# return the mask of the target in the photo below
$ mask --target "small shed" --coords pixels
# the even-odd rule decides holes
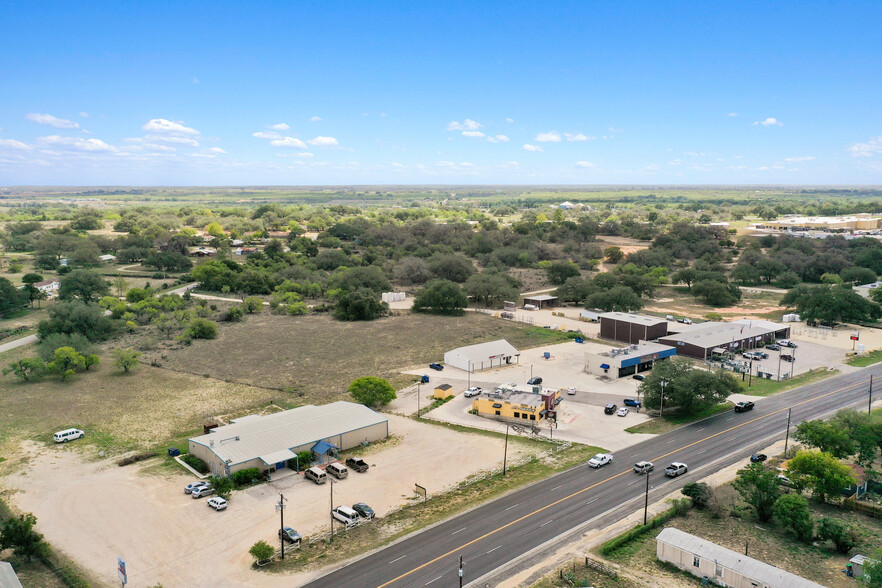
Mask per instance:
[[[580,316],[580,320],[588,322],[600,322],[600,314],[597,312],[585,309],[587,310],[581,311]]]
[[[439,399],[445,399],[451,397],[453,394],[451,385],[446,383],[438,385],[434,389],[434,398]]]
[[[866,563],[874,561],[869,558],[865,556],[860,554],[855,554],[849,561],[852,571],[852,575],[856,578],[860,578],[863,574],[863,568]]]
[[[524,305],[531,305],[538,309],[554,307],[558,305],[558,297],[549,295],[536,295],[532,296],[524,296]]]

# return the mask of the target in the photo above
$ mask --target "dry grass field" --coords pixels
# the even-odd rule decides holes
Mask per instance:
[[[215,341],[194,341],[190,347],[164,352],[165,358],[159,360],[162,366],[199,375],[207,375],[227,381],[283,389],[291,393],[284,400],[291,403],[326,403],[342,398],[352,380],[362,376],[376,376],[389,379],[397,388],[412,383],[413,377],[400,374],[401,370],[422,366],[430,373],[427,363],[443,360],[443,352],[460,346],[504,338],[520,349],[562,339],[562,334],[534,327],[524,327],[476,313],[468,313],[461,317],[446,317],[417,314],[403,314],[369,322],[339,322],[328,316],[317,315],[298,317],[265,314],[248,316],[242,323],[223,324]]]
[[[783,310],[779,303],[784,294],[774,292],[762,291],[749,287],[742,287],[742,299],[737,305],[730,307],[714,307],[706,305],[694,297],[682,286],[664,286],[656,289],[655,299],[647,302],[644,310],[660,314],[672,314],[676,316],[686,316],[694,319],[703,317],[707,313],[713,312],[721,314],[724,320],[732,320],[742,318],[759,318],[775,320],[780,320]]]

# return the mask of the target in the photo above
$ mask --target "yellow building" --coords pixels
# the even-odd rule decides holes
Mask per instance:
[[[445,399],[453,396],[452,386],[449,384],[442,384],[435,387],[434,392],[434,398],[439,399]]]
[[[517,391],[512,392],[483,394],[473,399],[473,408],[479,415],[498,419],[498,420],[535,422],[554,415],[554,408],[557,400],[560,396],[560,392],[547,390],[539,393],[533,393]]]

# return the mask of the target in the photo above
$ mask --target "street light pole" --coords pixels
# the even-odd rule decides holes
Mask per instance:
[[[331,506],[330,525],[330,537],[329,542],[333,540],[334,533],[333,520],[334,522],[333,511],[334,509],[333,504],[333,491],[334,479],[328,476],[330,483],[330,502]]]
[[[645,525],[647,524],[648,510],[649,481],[649,476],[650,478],[651,471],[647,471],[645,475],[646,475],[646,483],[645,498],[644,513],[644,517],[643,524]]]
[[[460,556],[459,561],[459,567],[458,571],[459,581],[459,588],[462,588],[463,584],[463,558],[464,557]]]
[[[507,422],[506,427],[506,432],[505,441],[504,456],[503,471],[502,473],[504,477],[506,475],[507,455],[507,450],[509,431],[509,425]]]
[[[472,363],[469,359],[468,364],[467,378],[468,382],[467,387],[471,388],[470,383],[471,365]]]
[[[660,418],[663,418],[663,405],[665,389],[668,382],[666,380],[662,379],[660,382],[661,391],[660,404]]]
[[[752,361],[754,360],[750,360],[749,363],[748,384],[748,389],[750,392],[752,380]]]
[[[873,379],[873,375],[870,376],[870,381],[868,397],[868,414],[870,414],[872,409],[872,391]]]
[[[281,547],[281,559],[284,560],[285,554],[285,550],[284,539],[285,535],[284,530],[284,517],[283,517],[285,506],[284,502],[286,500],[280,491],[280,497],[278,505],[277,505],[280,512],[280,533],[279,535]]]
[[[417,393],[417,413],[416,415],[418,419],[420,415],[420,394],[421,378],[417,383],[418,388]]]
[[[779,350],[779,358],[778,367],[777,380],[780,381],[781,377],[781,356],[782,350]]]
[[[792,408],[789,408],[788,411],[787,424],[785,440],[784,457],[787,458],[787,452],[789,440],[789,431],[791,420],[791,414]]]

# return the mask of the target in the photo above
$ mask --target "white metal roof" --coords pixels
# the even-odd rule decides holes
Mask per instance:
[[[753,324],[731,323],[710,322],[693,325],[679,333],[660,337],[659,341],[664,343],[680,341],[705,348],[710,348],[729,345],[734,340],[740,341],[752,337],[774,333],[787,327],[765,321],[753,321]],[[763,326],[757,323],[764,323],[772,327]]]
[[[524,296],[524,300],[532,300],[543,301],[556,300],[559,298],[556,296],[543,294],[541,295],[536,295]]]
[[[287,455],[285,451],[345,433],[388,421],[385,417],[362,405],[344,401],[339,401],[321,406],[309,405],[265,416],[241,419],[235,423],[217,428],[211,433],[189,439],[190,441],[209,447],[218,457],[232,465],[257,458],[273,459]]]
[[[617,312],[607,312],[599,315],[601,319],[605,318],[648,326],[652,326],[661,323],[667,323],[666,319],[658,317],[651,316]]]
[[[759,583],[775,588],[823,588],[823,585],[808,580],[761,561],[749,557],[711,542],[672,527],[666,527],[657,537],[657,541],[676,547],[706,560],[714,561],[725,568]]]
[[[514,356],[519,354],[519,351],[506,340],[502,339],[493,341],[457,348],[447,352],[447,354],[458,354],[462,356],[467,360],[477,363],[501,356]]]
[[[5,588],[22,588],[22,585],[15,572],[11,564],[7,562],[0,562],[0,587]]]

